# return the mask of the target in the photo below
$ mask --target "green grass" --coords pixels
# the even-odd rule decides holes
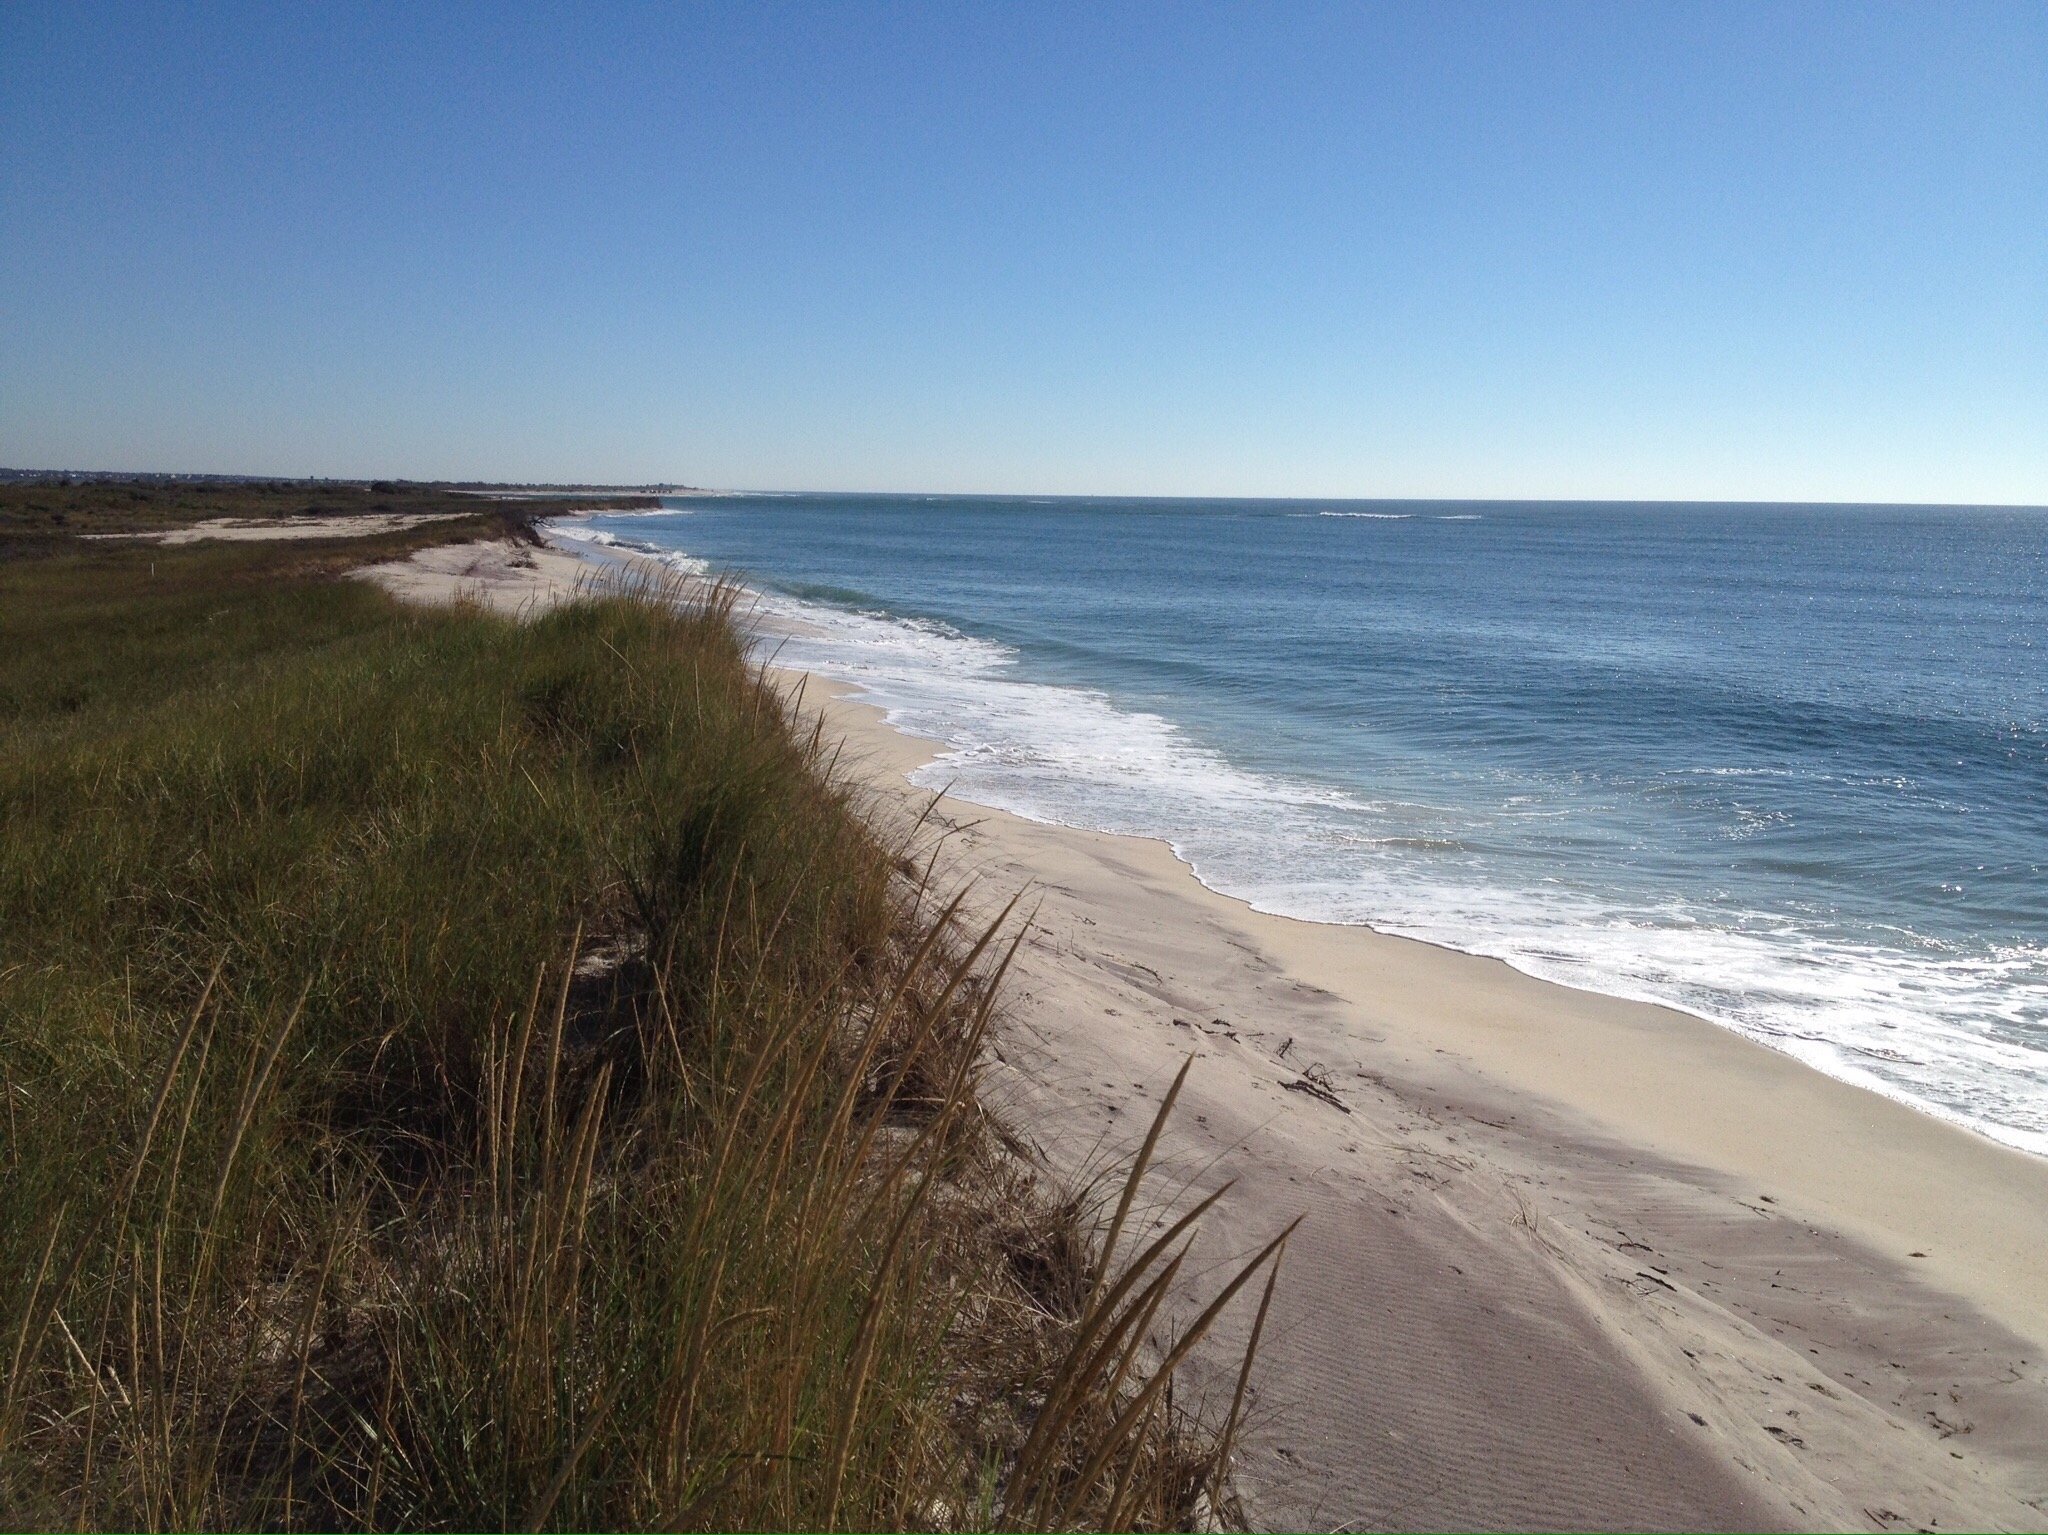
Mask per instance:
[[[523,625],[472,610],[411,611],[336,571],[365,552],[358,543],[78,549],[0,564],[0,1046],[6,1212],[0,1223],[0,1519],[13,1526],[422,1528],[1182,1526],[1219,1501],[1234,1406],[1207,1432],[1175,1405],[1145,1340],[1172,1286],[1184,1227],[1119,1265],[1092,1255],[1087,1202],[1050,1195],[1010,1153],[973,1091],[1009,931],[966,932],[826,772],[827,751],[749,667],[725,606],[643,589],[578,603]],[[1108,1233],[1111,1250],[1145,1165],[1139,1158]]]

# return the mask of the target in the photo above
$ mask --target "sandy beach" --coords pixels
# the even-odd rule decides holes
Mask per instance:
[[[1031,930],[1013,972],[989,1086],[1055,1173],[1078,1178],[1133,1149],[1181,1062],[1197,1057],[1163,1147],[1160,1199],[1232,1183],[1195,1248],[1193,1304],[1218,1269],[1300,1214],[1256,1376],[1256,1420],[1238,1470],[1247,1510],[1266,1527],[1338,1529],[1509,1527],[2048,1529],[2048,1164],[1861,1090],[1686,1014],[1540,982],[1499,963],[1369,931],[1268,917],[1203,887],[1164,845],[1037,823],[943,799],[926,826],[942,838],[939,868],[990,913],[1021,891]],[[473,597],[517,611],[575,590],[586,566],[568,554],[503,544],[434,551],[373,574],[411,601]],[[931,801],[906,780],[934,748],[897,732],[843,688],[792,674],[886,825]],[[1240,1332],[1227,1328],[1191,1360],[1191,1385],[1226,1393]]]
[[[263,519],[228,517],[213,518],[158,532],[83,534],[84,538],[149,543],[171,546],[214,541],[237,542],[293,541],[368,536],[399,531],[461,517],[461,513],[393,514],[355,513],[338,515]]]

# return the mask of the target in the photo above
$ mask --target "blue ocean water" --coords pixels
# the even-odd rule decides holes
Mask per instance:
[[[923,780],[966,798],[1046,820],[1167,839],[1207,884],[1277,913],[1372,926],[1506,959],[1535,975],[1693,1010],[1847,1078],[2048,1154],[2048,511],[2021,509],[1398,502],[1326,503],[799,495],[680,498],[661,512],[558,523],[557,535],[632,546],[742,574],[770,611],[803,622],[783,661],[861,684],[897,723],[946,747]]]

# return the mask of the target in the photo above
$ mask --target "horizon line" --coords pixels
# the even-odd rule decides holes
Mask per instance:
[[[1582,495],[1417,495],[1181,493],[1153,492],[698,486],[679,480],[606,481],[589,479],[549,480],[494,480],[472,477],[419,478],[389,474],[356,475],[249,473],[208,470],[22,468],[0,465],[0,482],[24,483],[72,478],[118,482],[155,480],[211,482],[221,484],[295,483],[364,486],[381,483],[490,490],[569,491],[682,495],[755,496],[851,496],[1060,501],[1109,501],[1412,504],[1534,506],[1735,507],[1921,509],[2048,512],[2048,503],[1957,500],[1906,500]]]

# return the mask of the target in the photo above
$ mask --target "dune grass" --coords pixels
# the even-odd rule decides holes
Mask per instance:
[[[1181,1344],[1151,1340],[1197,1208],[1140,1249],[1119,1238],[1145,1166],[1141,1155],[1099,1229],[1088,1200],[1045,1190],[976,1099],[974,1073],[1017,922],[975,931],[857,811],[821,743],[749,666],[725,598],[623,590],[518,624],[474,610],[410,611],[332,569],[362,551],[239,545],[24,558],[0,568],[0,1177],[0,1519],[13,1526],[364,1528],[1184,1527],[1218,1517],[1235,1405],[1200,1423],[1169,1389]],[[1215,1304],[1254,1302],[1273,1247],[1224,1285]]]

